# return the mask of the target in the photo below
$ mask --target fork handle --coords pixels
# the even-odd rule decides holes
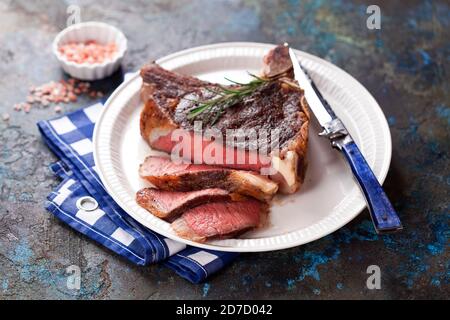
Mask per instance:
[[[351,168],[352,172],[364,194],[367,204],[376,232],[380,234],[396,232],[403,228],[400,220],[392,205],[373,172],[366,161],[355,142],[352,141],[341,146],[342,151]]]

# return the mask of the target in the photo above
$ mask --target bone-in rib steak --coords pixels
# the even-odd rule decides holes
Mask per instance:
[[[283,72],[287,72],[285,77],[262,86],[245,99],[226,109],[214,125],[206,125],[224,134],[227,129],[260,130],[271,131],[277,129],[280,152],[261,156],[259,146],[253,147],[245,142],[240,145],[228,145],[221,143],[220,147],[231,149],[236,154],[228,158],[223,157],[213,164],[221,166],[254,171],[267,167],[273,167],[271,178],[279,183],[281,192],[292,193],[298,190],[303,180],[306,168],[306,157],[309,121],[308,106],[302,90],[286,83],[296,83],[291,77],[291,64],[287,47],[277,46],[264,57],[263,76],[271,76]],[[191,77],[168,71],[151,62],[140,70],[143,81],[141,96],[145,104],[140,121],[141,136],[154,148],[170,153],[178,142],[171,139],[175,129],[186,131],[186,136],[193,136],[194,125],[188,115],[195,105],[195,100],[200,101],[207,99],[216,85]],[[209,144],[218,142],[203,139],[200,150],[193,150],[182,157],[204,160],[201,153]],[[242,152],[244,161],[238,164],[235,160]],[[257,153],[256,161],[247,161],[252,153]],[[267,142],[270,151],[273,142],[269,134]]]

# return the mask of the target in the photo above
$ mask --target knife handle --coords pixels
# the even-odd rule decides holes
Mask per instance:
[[[362,190],[366,199],[367,204],[376,232],[380,234],[385,233],[390,233],[398,231],[402,229],[402,225],[398,216],[384,191],[378,181],[355,142],[352,141],[342,146],[342,150],[352,170],[352,171]]]

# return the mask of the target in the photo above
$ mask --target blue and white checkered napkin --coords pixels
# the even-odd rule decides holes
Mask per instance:
[[[155,233],[139,224],[134,220],[113,201],[104,188],[95,170],[95,165],[92,151],[92,137],[95,124],[103,105],[100,103],[48,121],[41,121],[37,124],[42,135],[49,148],[61,159],[50,166],[51,170],[62,179],[61,183],[48,197],[46,208],[57,217],[73,228],[136,264],[143,265],[160,262],[172,269],[178,274],[194,283],[199,283],[215,272],[219,270],[236,258],[237,254],[205,250],[192,247],[179,243]],[[76,205],[77,200],[86,196],[92,196],[99,204],[98,209],[89,212],[78,209]]]

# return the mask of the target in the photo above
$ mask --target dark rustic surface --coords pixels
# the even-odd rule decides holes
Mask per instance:
[[[310,298],[316,299],[369,298],[449,298],[449,255],[447,247],[450,185],[449,154],[450,103],[448,81],[450,4],[446,1],[377,1],[381,7],[382,19],[381,30],[367,30],[365,9],[371,1],[255,1],[110,1],[80,1],[82,21],[97,20],[111,23],[121,28],[129,39],[129,52],[124,62],[125,71],[135,70],[144,62],[184,48],[223,41],[256,41],[272,43],[287,41],[295,47],[322,57],[340,66],[364,84],[382,106],[390,125],[393,142],[392,164],[385,186],[405,225],[405,230],[400,234],[380,237],[375,234],[366,211],[344,228],[311,244],[278,252],[242,255],[235,263],[201,285],[192,285],[162,266],[136,267],[66,227],[43,209],[44,198],[59,182],[46,168],[55,158],[41,141],[35,122],[55,116],[53,108],[35,109],[28,115],[12,111],[13,104],[24,100],[30,85],[61,79],[63,74],[51,54],[50,44],[67,19],[66,8],[73,1],[0,1],[0,111],[11,115],[9,122],[0,121],[0,299],[24,299],[28,298],[79,299],[137,298],[141,299],[264,298],[287,299]],[[74,263],[82,268],[82,287],[80,291],[67,290],[65,268]],[[380,266],[382,274],[381,290],[366,289],[366,268],[373,264]],[[81,98],[77,103],[65,107],[68,112],[92,102]],[[103,81],[100,86],[112,90],[114,81]]]

